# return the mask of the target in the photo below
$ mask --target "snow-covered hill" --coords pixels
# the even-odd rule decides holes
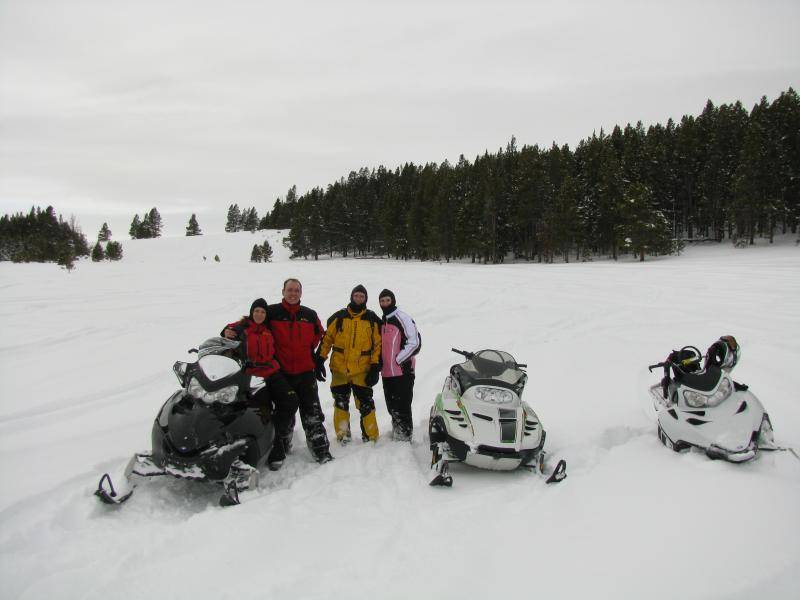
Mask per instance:
[[[713,462],[698,453],[674,454],[660,445],[642,407],[651,377],[645,369],[675,347],[691,343],[704,348],[722,334],[735,334],[744,348],[736,374],[765,402],[781,444],[800,446],[800,252],[791,239],[738,251],[727,245],[690,248],[683,255],[640,263],[631,260],[559,265],[513,264],[494,266],[366,260],[289,261],[278,231],[123,242],[125,259],[118,263],[82,261],[71,274],[53,265],[0,265],[0,574],[2,598],[491,598],[800,598],[800,463],[787,454],[763,455],[750,465]],[[245,312],[256,296],[276,303],[286,277],[298,277],[304,282],[304,302],[325,318],[346,303],[352,286],[362,282],[371,293],[369,305],[377,309],[377,292],[388,286],[423,331],[414,405],[416,428],[413,446],[381,438],[375,447],[361,444],[331,448],[336,460],[320,467],[310,459],[298,425],[295,450],[280,473],[263,473],[261,492],[244,506],[221,510],[213,487],[172,480],[146,481],[122,507],[102,507],[91,494],[101,473],[148,447],[151,422],[162,401],[177,387],[170,365],[187,357],[186,350]],[[430,489],[425,417],[450,365],[457,361],[452,348],[500,347],[530,365],[526,396],[544,422],[550,450],[569,462],[569,478],[559,486],[548,486],[528,472],[492,473],[455,465],[453,489]],[[276,254],[272,264],[249,264],[251,246],[268,238]],[[387,432],[389,423],[380,384],[376,392],[380,428]],[[320,391],[331,434],[332,399],[325,384]]]

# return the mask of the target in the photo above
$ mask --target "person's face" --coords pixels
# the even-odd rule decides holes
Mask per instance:
[[[379,299],[379,303],[381,307],[385,309],[390,307],[392,303],[391,297],[385,296],[380,298]]]
[[[353,302],[358,305],[361,305],[365,304],[366,300],[366,295],[362,292],[357,292],[353,293],[352,298]]]
[[[302,295],[302,289],[301,285],[297,282],[293,281],[288,281],[282,291],[284,301],[285,299],[287,303],[294,305],[293,304],[299,303]]]
[[[266,315],[266,310],[260,307],[258,307],[253,310],[253,319],[257,324],[261,324],[265,321]]]

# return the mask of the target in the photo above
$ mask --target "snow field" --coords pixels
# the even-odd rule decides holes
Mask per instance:
[[[82,261],[71,274],[50,265],[0,265],[0,476],[0,598],[409,598],[483,598],[512,593],[523,597],[662,598],[796,598],[800,593],[796,573],[800,563],[800,462],[785,453],[764,454],[745,466],[714,462],[697,453],[675,454],[661,446],[643,409],[649,386],[660,378],[645,369],[685,343],[704,349],[722,334],[735,334],[744,351],[734,378],[749,384],[770,413],[779,443],[800,447],[800,340],[800,251],[788,240],[738,251],[727,245],[690,248],[681,256],[654,260],[545,265],[511,264],[493,266],[348,259],[290,262],[276,231],[123,242],[125,257],[119,264]],[[170,367],[191,348],[246,312],[255,296],[277,303],[283,279],[296,276],[305,284],[303,301],[324,319],[347,302],[351,287],[362,282],[370,292],[369,306],[378,312],[377,293],[388,286],[423,331],[413,406],[416,426],[413,446],[382,437],[376,445],[331,446],[335,461],[320,467],[310,459],[298,421],[294,449],[281,472],[262,472],[261,486],[240,508],[219,509],[217,487],[163,478],[142,483],[130,501],[119,508],[101,506],[91,495],[101,473],[125,462],[134,451],[147,449],[153,417],[177,384]],[[502,348],[530,366],[526,395],[547,430],[547,450],[568,461],[568,480],[554,487],[529,472],[494,473],[453,464],[453,489],[428,487],[427,413],[450,365],[460,360],[449,348]],[[272,264],[249,264],[250,248],[267,237],[276,253]],[[331,398],[327,382],[319,387],[329,435],[333,439]],[[380,384],[375,393],[380,431],[391,430]]]

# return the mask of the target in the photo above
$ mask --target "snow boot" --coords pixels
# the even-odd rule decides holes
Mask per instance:
[[[325,449],[320,451],[316,454],[315,459],[319,464],[324,464],[333,460],[334,458],[329,451],[330,450]]]
[[[276,439],[268,458],[267,463],[268,469],[272,471],[276,471],[281,469],[286,458],[286,454],[283,440]]]

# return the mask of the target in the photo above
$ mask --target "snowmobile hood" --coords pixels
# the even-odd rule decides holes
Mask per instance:
[[[519,465],[522,453],[540,448],[543,441],[543,432],[538,418],[532,408],[521,400],[512,390],[498,386],[473,385],[460,396],[448,377],[442,393],[434,408],[441,417],[451,442],[456,439],[468,447],[470,453],[488,456],[494,459],[510,459],[491,463],[491,467],[482,464],[477,467],[497,469],[514,468]],[[498,403],[494,392],[500,393],[503,401]]]
[[[677,405],[659,407],[658,420],[662,429],[671,440],[684,442],[704,449],[715,448],[721,456],[729,454],[733,455],[747,451],[751,444],[754,434],[759,431],[764,415],[763,406],[756,396],[748,391],[736,391],[726,401],[715,407],[693,408],[680,401]]]
[[[164,406],[164,410],[167,411],[165,433],[171,445],[181,454],[189,454],[203,449],[215,442],[223,428],[223,423],[213,411],[201,401],[194,399],[187,395],[182,397],[179,401],[170,403]],[[159,422],[164,422],[162,417]]]

